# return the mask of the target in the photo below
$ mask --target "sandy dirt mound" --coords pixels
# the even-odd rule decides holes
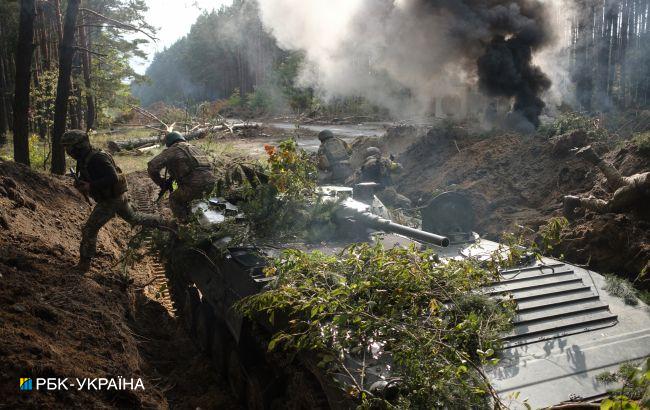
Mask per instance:
[[[633,281],[643,269],[649,270],[650,252],[650,209],[647,202],[638,204],[638,208],[627,214],[609,214],[601,215],[591,212],[581,212],[578,219],[562,232],[563,241],[556,250],[556,254],[562,254],[573,261],[591,266],[603,272],[624,274]],[[629,175],[650,170],[650,158],[639,153],[635,145],[629,143],[606,153],[606,147],[600,147],[605,159],[610,162],[625,175]],[[590,169],[590,173],[597,182],[594,186],[586,186],[584,190],[576,190],[569,193],[579,195],[592,195],[606,200],[612,196],[606,186],[604,177],[595,169]],[[646,274],[646,279],[638,283],[641,288],[650,289],[650,279]]]
[[[487,238],[497,239],[502,232],[511,230],[517,225],[524,226],[530,232],[536,231],[553,216],[561,216],[562,196],[568,194],[584,195],[590,192],[601,198],[607,198],[609,194],[603,188],[602,176],[596,169],[575,157],[573,153],[550,142],[541,136],[491,133],[478,134],[460,126],[446,125],[433,128],[398,157],[406,170],[398,180],[399,189],[417,203],[425,204],[437,193],[451,190],[463,192],[471,199],[477,215],[477,231]],[[638,274],[648,259],[648,227],[634,215],[598,215],[588,212],[564,230],[565,246],[558,250],[577,263],[587,263],[594,268],[602,271]],[[636,153],[635,146],[629,145],[608,151],[604,157],[627,175],[648,169],[648,161]],[[595,144],[600,152],[607,152],[605,143]],[[621,243],[621,237],[629,238]]]
[[[71,179],[44,175],[12,162],[0,161],[0,381],[0,407],[13,408],[35,407],[78,408],[136,407],[165,408],[184,402],[204,407],[211,403],[223,404],[225,399],[187,389],[201,378],[218,388],[219,384],[208,368],[189,369],[187,363],[200,362],[201,355],[180,331],[181,326],[154,302],[145,298],[132,279],[122,273],[119,262],[131,234],[127,224],[116,218],[100,231],[97,256],[90,272],[82,276],[71,271],[77,260],[81,227],[91,208],[71,186]],[[77,391],[76,387],[67,391],[46,393],[42,391],[20,392],[18,386],[20,377],[118,378],[142,378],[146,390]]]

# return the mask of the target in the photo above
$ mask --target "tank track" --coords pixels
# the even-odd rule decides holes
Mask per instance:
[[[157,300],[170,314],[173,318],[176,314],[177,310],[169,290],[170,286],[166,274],[166,269],[162,262],[155,252],[149,252],[152,258],[151,265],[154,277],[153,281],[149,284],[155,288],[159,296]],[[153,214],[159,213],[159,209],[157,205],[153,200],[154,184],[143,182],[134,186],[130,191],[132,204],[136,211],[144,213]],[[150,250],[152,250],[152,240],[151,235],[147,235],[144,239],[143,244]]]

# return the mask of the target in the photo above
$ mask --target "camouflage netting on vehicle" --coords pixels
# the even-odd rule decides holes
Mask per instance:
[[[475,261],[440,261],[432,251],[418,251],[414,247],[385,249],[380,245],[354,244],[337,255],[327,256],[319,252],[286,251],[266,269],[266,274],[275,277],[268,291],[244,299],[238,307],[246,316],[259,320],[260,311],[276,330],[269,342],[268,350],[307,351],[316,355],[322,367],[365,408],[377,405],[405,408],[465,408],[489,406],[490,399],[497,400],[480,367],[498,361],[493,354],[499,346],[499,334],[508,328],[513,306],[508,300],[496,301],[480,295],[475,291],[497,279],[497,270],[482,267]],[[389,401],[374,395],[362,385],[367,368],[351,368],[346,359],[351,354],[367,359],[389,354],[394,365],[394,374],[399,380],[399,392]]]

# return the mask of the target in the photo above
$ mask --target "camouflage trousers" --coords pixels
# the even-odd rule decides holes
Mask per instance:
[[[626,211],[635,206],[641,204],[647,199],[648,193],[648,187],[650,178],[648,173],[634,175],[630,177],[620,177],[612,179],[606,174],[608,181],[619,186],[614,193],[611,199],[608,201],[592,197],[584,198],[579,198],[580,204],[583,207],[599,213],[618,213]]]
[[[178,184],[178,188],[170,194],[169,200],[169,204],[173,214],[177,218],[182,221],[186,221],[190,214],[190,203],[194,200],[201,198],[214,189],[216,179],[212,172],[196,172],[184,181]]]
[[[117,214],[132,226],[136,225],[140,225],[148,227],[159,227],[165,224],[162,218],[152,215],[139,213],[135,212],[128,200],[126,194],[123,194],[117,198],[98,201],[95,206],[82,229],[82,237],[80,247],[80,258],[89,260],[94,257],[96,250],[97,236],[100,229]]]

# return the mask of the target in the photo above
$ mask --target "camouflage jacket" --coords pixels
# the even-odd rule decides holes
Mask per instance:
[[[160,173],[163,168],[166,169],[169,176],[180,185],[184,185],[192,179],[192,175],[196,173],[209,173],[212,169],[208,156],[199,149],[184,141],[180,141],[172,145],[148,162],[148,173],[152,180],[160,185],[163,181]]]
[[[361,182],[375,182],[384,187],[392,185],[392,175],[400,172],[402,168],[400,164],[386,158],[371,157],[366,159],[361,169]]]
[[[84,157],[77,161],[77,169],[80,179],[90,184],[90,196],[96,201],[106,200],[116,198],[128,190],[126,180],[120,169],[116,164],[110,154],[98,149],[91,149]]]
[[[341,139],[334,137],[336,138],[331,138],[321,143],[318,152],[318,167],[322,170],[326,170],[336,165],[343,163],[349,163],[350,156],[352,151],[349,145]]]

